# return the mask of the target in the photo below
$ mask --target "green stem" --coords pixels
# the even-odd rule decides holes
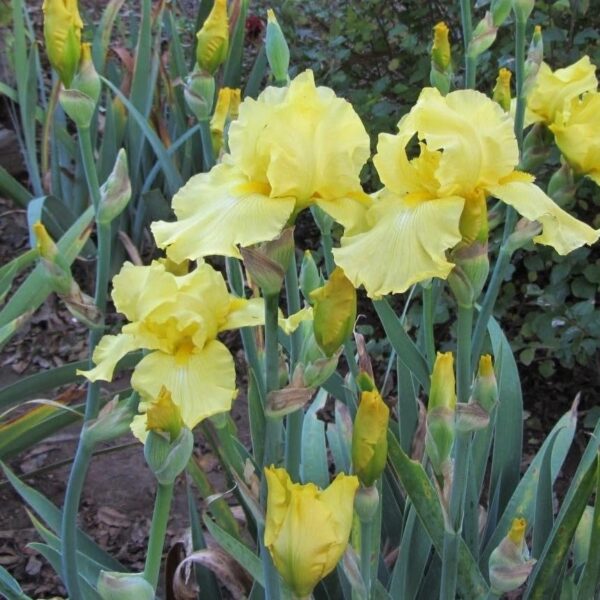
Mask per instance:
[[[471,379],[471,340],[473,317],[473,306],[459,306],[458,311],[457,334],[457,398],[458,402],[467,403],[470,395]]]
[[[434,333],[433,328],[434,314],[433,293],[433,289],[432,285],[422,287],[423,313],[423,329],[426,355],[430,372],[432,371],[436,356]]]
[[[502,245],[492,275],[491,279],[485,294],[479,313],[474,330],[472,341],[472,359],[471,368],[473,373],[477,367],[478,361],[481,354],[488,324],[501,287],[502,283],[510,262],[511,255],[506,246]]]
[[[285,441],[285,462],[286,468],[293,481],[298,481],[300,477],[301,446],[304,415],[303,410],[299,409],[287,416],[286,420]],[[285,276],[285,284],[288,316],[300,310],[300,302],[299,287],[296,258],[294,252]],[[291,334],[290,365],[290,378],[293,373],[300,356],[302,340],[300,329]]]
[[[522,22],[516,18],[515,64],[516,88],[516,104],[514,128],[516,138],[520,149],[522,148],[523,140],[524,118],[525,114],[526,100],[524,93],[525,62],[526,28],[526,21]]]
[[[240,330],[244,352],[249,365],[254,373],[259,389],[259,393],[262,400],[266,399],[266,394],[264,378],[261,375],[261,364],[258,356],[257,345],[252,328],[243,326]],[[226,268],[229,285],[234,294],[240,297],[245,297],[244,292],[244,286],[241,268],[239,260],[231,257],[227,257],[226,262]]]
[[[361,521],[361,537],[360,560],[360,567],[361,573],[367,594],[366,599],[370,600],[372,584],[371,579],[371,553],[372,531],[372,521]]]
[[[150,532],[144,572],[144,577],[152,586],[156,590],[159,578],[163,550],[174,487],[174,483],[164,484],[158,484],[156,497]]]
[[[473,339],[473,360],[477,361],[482,348],[486,330],[505,275],[510,262],[511,255],[507,247],[507,239],[513,232],[517,219],[517,212],[511,207],[507,205],[506,209],[502,243],[482,305],[476,324]],[[525,58],[525,45],[526,21],[516,20],[515,62],[516,84],[516,103],[514,131],[520,151],[522,151],[524,122],[526,99],[524,94]]]
[[[83,430],[71,469],[64,501],[61,528],[62,558],[62,564],[63,579],[71,598],[82,598],[77,567],[77,534],[76,519],[79,507],[79,502],[83,488],[88,465],[92,454],[92,448],[85,443],[85,435]]]
[[[469,88],[474,87],[475,79],[475,71],[476,61],[467,55],[472,36],[472,15],[471,11],[470,0],[460,0],[461,17],[465,62],[465,87]]]
[[[279,384],[278,315],[279,294],[270,294],[265,296],[265,388],[267,393],[278,390]],[[266,423],[264,461],[264,466],[277,465],[279,460],[282,430],[282,419],[266,415]],[[280,596],[279,578],[268,550],[264,545],[264,527],[260,526],[259,531],[260,548],[265,582],[265,592],[266,600],[278,600]],[[266,507],[266,481],[263,476],[261,488],[261,497],[262,505]]]
[[[83,166],[89,193],[96,212],[99,205],[101,196],[92,144],[91,135],[89,128],[84,129],[78,129],[78,137]]]
[[[79,586],[77,563],[77,516],[80,499],[93,447],[85,438],[85,423],[97,417],[99,409],[99,394],[100,386],[98,382],[88,383],[84,419],[84,423],[66,489],[61,527],[62,552],[61,561],[64,581],[71,598],[81,598]],[[97,232],[97,253],[95,294],[94,303],[99,312],[104,316],[107,301],[111,246],[111,225],[96,222]],[[97,213],[100,201],[100,193],[89,129],[80,130],[78,134],[84,169],[90,195]],[[90,331],[89,338],[90,369],[93,365],[92,358],[93,352],[104,332],[103,321],[99,327]]]
[[[457,431],[454,452],[454,466],[449,511],[449,521],[444,536],[442,567],[442,577],[440,591],[440,600],[454,600],[456,596],[457,574],[459,545],[465,508],[465,501],[468,472],[468,461],[471,437],[470,432]],[[457,396],[458,402],[464,403],[468,402],[471,384],[471,336],[473,313],[473,307],[458,305],[457,358]]]
[[[207,119],[199,122],[200,128],[200,133],[202,145],[203,161],[205,172],[210,171],[215,164],[215,159],[212,144],[212,138],[210,130],[210,123]]]

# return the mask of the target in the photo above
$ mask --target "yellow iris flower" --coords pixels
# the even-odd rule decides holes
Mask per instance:
[[[362,212],[362,207],[370,202],[360,186],[359,173],[369,154],[369,138],[362,123],[350,104],[325,87],[316,87],[312,71],[306,71],[294,79],[287,88],[268,87],[256,100],[247,97],[240,106],[238,119],[231,123],[228,135],[229,153],[224,155],[222,162],[209,172],[193,176],[173,198],[173,207],[178,219],[175,223],[155,222],[152,229],[158,245],[167,248],[168,256],[178,262],[210,255],[240,256],[238,246],[247,246],[276,238],[293,215],[313,203],[317,204],[343,225],[351,229]]]
[[[413,109],[400,121],[398,135],[381,134],[374,163],[385,187],[374,196],[374,205],[365,212],[363,231],[346,233],[334,255],[337,263],[356,286],[363,284],[371,297],[380,297],[391,292],[403,292],[413,284],[433,277],[446,278],[454,266],[445,253],[462,240],[468,243],[487,240],[487,196],[494,196],[514,208],[527,219],[540,222],[544,231],[533,240],[553,246],[560,254],[565,254],[584,244],[591,244],[598,239],[600,233],[561,210],[534,182],[534,176],[515,170],[519,157],[512,119],[501,107],[481,93],[471,90],[459,90],[443,96],[435,89],[425,88]],[[416,135],[421,154],[409,160],[406,147]]]
[[[554,134],[556,143],[564,156],[576,172],[586,175],[600,186],[600,92],[591,92],[584,95],[582,99],[575,98],[567,107],[565,111],[558,114],[556,120],[550,127]]]
[[[574,99],[589,91],[595,91],[599,85],[595,73],[596,68],[590,61],[589,56],[583,56],[580,60],[570,66],[553,71],[546,63],[542,63],[535,80],[535,84],[527,99],[527,106],[525,118],[525,126],[538,121],[549,125],[554,122],[558,113],[563,111],[565,107]]]
[[[77,0],[44,0],[42,7],[44,15],[44,35],[47,55],[52,67],[57,71],[64,86],[69,87],[78,68],[81,52],[81,32],[83,28],[83,22],[79,14]]]
[[[132,387],[137,390],[145,401],[153,402],[160,397],[163,386],[179,409],[183,423],[189,429],[211,415],[228,411],[236,394],[234,361],[229,351],[217,338],[220,332],[245,326],[257,325],[264,322],[262,298],[248,300],[229,295],[223,276],[207,264],[201,264],[190,273],[178,276],[168,271],[163,263],[155,260],[150,266],[137,266],[127,263],[113,280],[112,298],[118,311],[124,314],[129,322],[123,326],[120,335],[105,335],[93,353],[94,368],[81,374],[91,381],[110,381],[117,362],[130,351],[142,348],[149,351],[136,366],[131,379]]]
[[[309,596],[318,582],[333,570],[341,558],[347,546],[352,526],[354,497],[359,485],[357,477],[340,474],[324,491],[311,483],[303,485],[292,482],[284,468],[265,468],[268,491],[264,542],[280,575],[295,595],[301,598]]]

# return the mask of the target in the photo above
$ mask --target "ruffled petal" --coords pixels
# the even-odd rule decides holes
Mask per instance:
[[[584,56],[579,60],[570,66],[553,71],[546,63],[542,63],[536,78],[534,87],[528,97],[527,102],[528,109],[536,118],[549,124],[554,121],[559,111],[563,111],[566,104],[586,92],[596,90],[598,86],[596,75],[596,68],[591,62],[589,56]]]
[[[426,139],[428,150],[442,150],[442,156],[435,174],[440,186],[441,196],[468,194],[477,187],[495,183],[512,172],[518,162],[519,154],[511,117],[485,95],[473,90],[458,90],[443,97],[436,88],[424,88],[412,112],[419,138]]]
[[[184,424],[190,429],[206,418],[230,410],[232,401],[236,394],[234,361],[229,351],[221,342],[212,340],[201,351],[184,356],[175,356],[157,352],[150,353],[142,359],[134,371],[131,381],[132,387],[148,398],[156,398],[163,386],[170,392],[174,403],[179,406]]]
[[[92,382],[100,380],[107,381],[112,380],[114,370],[118,362],[128,353],[141,347],[133,336],[125,334],[111,335],[104,336],[96,347],[93,354],[93,361],[96,365],[93,369],[86,371],[78,370],[77,374],[82,375],[87,379]]]
[[[585,95],[581,100],[577,99],[573,100],[563,113],[559,113],[556,122],[549,126],[554,134],[556,143],[564,156],[576,172],[586,175],[597,182],[600,174],[600,93],[592,92]]]
[[[453,197],[414,203],[390,194],[384,194],[369,212],[370,226],[369,231],[353,236],[343,236],[340,248],[333,250],[336,263],[342,267],[346,275],[356,286],[364,285],[370,297],[380,297],[389,293],[400,293],[405,291],[413,284],[432,277],[446,278],[454,265],[446,260],[445,252],[457,244],[461,239],[459,223],[464,204],[464,198]]]
[[[593,244],[599,239],[600,232],[573,217],[563,210],[537,186],[531,182],[523,181],[512,181],[500,185],[488,187],[488,191],[496,197],[514,208],[523,216],[529,220],[540,222],[543,228],[542,233],[533,239],[536,242],[552,246],[559,254],[564,255],[585,244]]]
[[[170,301],[177,291],[177,284],[176,277],[165,269],[164,265],[155,260],[150,266],[141,266],[126,262],[119,273],[112,280],[113,285],[112,298],[118,311],[126,316],[129,321],[143,320],[149,313],[166,301]]]
[[[245,101],[240,108],[239,119],[230,127],[229,140],[231,152],[230,162],[237,165],[252,181],[269,182],[274,197],[295,197],[301,208],[308,205],[313,198],[335,199],[361,192],[359,174],[369,155],[369,137],[360,119],[349,102],[336,96],[330,88],[316,86],[312,71],[307,70],[293,79],[287,88],[267,88],[256,101]]]
[[[271,198],[268,186],[257,184],[250,181],[236,168],[222,163],[209,172],[193,176],[173,198],[173,207],[178,218],[176,222],[155,222],[152,226],[152,231],[159,247],[166,248],[168,256],[177,263],[187,259],[195,260],[208,255],[240,256],[237,246],[247,246],[277,238],[294,209],[295,198]]]

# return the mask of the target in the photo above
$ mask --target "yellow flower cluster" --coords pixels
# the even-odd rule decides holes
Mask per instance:
[[[600,186],[600,96],[595,66],[590,61],[589,56],[585,56],[570,66],[553,71],[546,63],[542,64],[527,103],[526,123],[543,122],[554,134],[556,143],[566,159],[576,172],[587,176]]]
[[[373,196],[373,205],[366,210],[361,230],[347,231],[334,255],[337,262],[356,286],[363,284],[371,297],[379,297],[392,292],[405,292],[412,284],[434,277],[446,278],[454,266],[445,253],[462,241],[487,240],[487,198],[493,196],[513,207],[525,218],[541,222],[544,231],[534,241],[552,246],[562,255],[584,244],[596,242],[599,234],[561,209],[535,184],[533,176],[516,170],[519,154],[512,118],[497,103],[475,90],[461,90],[442,96],[435,88],[425,88],[411,111],[399,122],[397,135],[381,134],[374,163],[385,187]],[[412,140],[418,141],[418,156],[410,158]],[[391,260],[381,261],[380,256],[387,256]]]
[[[161,222],[154,223],[152,230],[159,247],[166,248],[168,256],[178,262],[214,254],[240,257],[238,246],[244,247],[276,238],[293,215],[312,204],[317,204],[346,227],[352,229],[369,199],[360,186],[359,173],[369,155],[369,137],[350,103],[337,97],[330,88],[316,87],[312,71],[306,71],[294,79],[287,88],[268,87],[256,100],[248,98],[239,106],[239,118],[231,123],[228,136],[229,151],[212,171],[194,176],[173,198],[173,208],[178,218],[175,223]]]
[[[201,264],[189,273],[176,275],[168,270],[163,262],[155,261],[150,266],[137,266],[127,263],[113,280],[112,296],[116,309],[130,321],[123,326],[120,334],[104,336],[94,352],[93,359],[96,367],[81,373],[91,381],[110,381],[118,361],[128,353],[137,349],[144,349],[148,351],[136,367],[131,379],[132,386],[142,397],[141,410],[145,413],[153,402],[157,402],[163,387],[170,393],[172,401],[179,409],[183,423],[190,429],[209,416],[228,411],[236,394],[234,362],[230,352],[216,337],[221,331],[260,324],[264,321],[262,299],[247,300],[230,295],[222,275],[207,264]],[[138,437],[143,437],[146,423],[144,414],[134,422],[133,429]]]

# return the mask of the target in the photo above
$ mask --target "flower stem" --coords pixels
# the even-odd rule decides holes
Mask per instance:
[[[440,600],[454,600],[456,596],[458,557],[459,545],[461,536],[468,472],[468,464],[471,436],[470,432],[457,431],[454,452],[454,466],[451,492],[447,528],[444,535]],[[458,305],[457,360],[457,398],[459,402],[466,403],[469,398],[471,383],[471,335],[473,315],[473,307]]]
[[[475,77],[476,59],[469,57],[468,50],[472,36],[472,15],[471,11],[470,0],[460,0],[461,17],[465,62],[465,88],[473,88],[475,84]]]
[[[87,422],[97,417],[99,409],[99,393],[100,387],[98,382],[88,383],[83,427],[80,436],[65,495],[61,527],[62,552],[61,561],[64,581],[71,598],[81,598],[79,586],[77,563],[77,526],[76,522],[80,499],[93,447],[85,435],[85,426]],[[94,305],[103,316],[106,309],[111,248],[111,231],[110,224],[103,224],[96,222],[97,232],[97,256]],[[100,201],[100,192],[89,129],[78,129],[78,136],[84,169],[90,195],[97,214]],[[89,336],[89,357],[90,369],[93,365],[91,356],[103,333],[103,319],[98,328],[91,330]]]
[[[371,596],[371,559],[372,525],[372,521],[368,521],[361,520],[361,533],[360,564],[361,573],[366,591],[366,599],[370,600]]]
[[[164,484],[158,484],[156,497],[150,532],[144,572],[144,577],[152,586],[156,590],[159,578],[163,550],[174,487],[174,483]]]
[[[274,294],[265,295],[265,387],[267,394],[278,389],[279,385],[278,317],[279,294]],[[264,545],[264,526],[260,526],[258,531],[261,557],[265,581],[265,594],[266,600],[278,600],[280,596],[279,578],[268,550]],[[282,429],[282,419],[278,417],[273,417],[266,415],[266,436],[263,466],[268,466],[279,463]],[[261,488],[261,503],[265,508],[267,494],[265,478],[263,476]]]
[[[240,330],[244,352],[249,365],[255,376],[261,399],[266,398],[265,384],[264,379],[261,375],[261,365],[259,360],[256,341],[252,328],[243,326]],[[241,267],[239,260],[231,257],[227,257],[226,262],[226,268],[229,285],[232,291],[241,298],[245,297],[244,292],[244,285]]]
[[[474,330],[472,341],[472,361],[471,368],[474,372],[483,347],[487,327],[505,275],[510,262],[511,255],[506,245],[502,245],[492,275],[491,279],[485,294],[479,313]]]
[[[434,315],[433,292],[433,284],[422,287],[423,315],[423,322],[422,320],[424,338],[426,355],[430,372],[432,371],[435,360],[435,343],[433,327]]]
[[[285,443],[285,461],[286,469],[293,481],[298,481],[300,477],[300,466],[302,431],[304,415],[302,408],[286,416]],[[299,285],[296,259],[294,251],[285,276],[285,282],[288,316],[299,311],[300,307]],[[289,362],[290,378],[293,373],[300,354],[302,340],[299,328],[291,336],[291,345]]]
[[[210,122],[207,120],[199,121],[200,129],[200,134],[202,146],[203,163],[205,172],[210,171],[215,164],[215,159],[212,144],[212,138],[210,130]]]
[[[506,209],[502,243],[482,305],[476,324],[473,339],[473,361],[478,360],[490,317],[499,293],[501,285],[510,262],[511,254],[507,247],[507,240],[513,231],[517,220],[517,212],[511,207],[507,205]],[[522,150],[523,140],[524,119],[526,104],[524,92],[525,62],[525,45],[526,21],[516,18],[515,64],[516,82],[516,103],[514,131],[520,151]]]

